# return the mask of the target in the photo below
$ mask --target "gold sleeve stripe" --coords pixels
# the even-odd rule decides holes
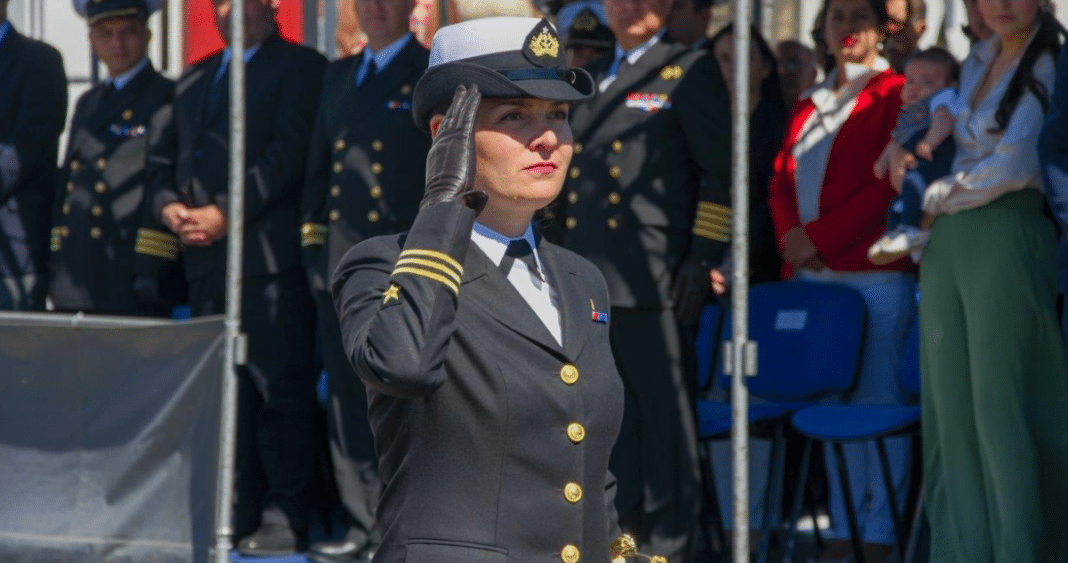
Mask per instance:
[[[732,229],[732,224],[729,222],[725,223],[721,222],[714,222],[699,220],[694,224],[695,228],[702,228],[710,230],[718,230],[726,232],[730,232]]]
[[[728,216],[732,214],[732,210],[730,207],[714,203],[701,201],[703,202],[698,202],[698,210],[714,213],[720,213],[728,215]]]
[[[454,292],[457,296],[459,292],[459,286],[450,279],[435,272],[412,267],[401,267],[394,270],[391,277],[400,274],[408,274],[427,278],[441,283]]]
[[[301,228],[301,234],[306,236],[316,234],[320,235],[324,235],[328,232],[328,228],[325,224],[311,223],[304,223]]]
[[[730,242],[731,238],[729,234],[725,234],[717,232],[709,231],[698,228],[694,228],[693,233],[704,238],[715,240],[722,242]]]
[[[321,235],[307,234],[303,234],[302,237],[301,246],[304,247],[316,245],[325,245],[325,236]]]
[[[400,252],[399,258],[404,258],[408,256],[419,256],[433,258],[438,260],[454,268],[458,274],[462,277],[463,273],[463,268],[461,264],[449,255],[438,251],[426,249],[406,249]]]
[[[172,245],[177,246],[178,244],[178,239],[176,236],[156,230],[144,228],[138,229],[137,238],[139,240],[150,240]]]
[[[714,211],[703,209],[699,209],[697,213],[697,218],[704,218],[709,220],[722,221],[730,221],[733,217],[733,213],[730,212]]]
[[[458,284],[462,283],[461,276],[447,266],[435,261],[409,257],[399,259],[394,267],[399,267],[409,265],[421,266],[437,270],[454,280]]]
[[[157,258],[161,258],[169,262],[173,262],[178,259],[178,252],[167,252],[153,248],[143,248],[139,246],[134,249],[139,254],[143,254],[147,256],[154,256]]]

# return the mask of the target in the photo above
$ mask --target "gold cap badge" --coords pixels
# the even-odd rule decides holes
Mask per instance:
[[[550,32],[548,26],[544,26],[540,33],[530,39],[529,48],[535,57],[549,57],[556,58],[559,54],[559,42],[555,35]]]

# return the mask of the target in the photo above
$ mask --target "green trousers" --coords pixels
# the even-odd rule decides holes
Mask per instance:
[[[1042,195],[1035,189],[1005,195],[985,206],[936,218],[920,271],[920,307],[924,497],[931,530],[930,563],[1068,563],[1068,368],[1055,314],[1055,236],[1052,223],[1042,215]]]

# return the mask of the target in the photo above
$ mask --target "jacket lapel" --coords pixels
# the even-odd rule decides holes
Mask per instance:
[[[588,286],[572,268],[563,260],[558,247],[544,242],[539,246],[538,253],[546,268],[550,282],[554,285],[560,307],[563,343],[566,356],[573,361],[578,357],[585,345],[591,332],[592,321],[591,312],[595,306],[587,290]],[[607,310],[608,303],[602,303],[602,307]]]
[[[468,287],[461,291],[478,291],[478,299],[472,299],[473,303],[499,322],[506,328],[522,336],[544,348],[558,354],[562,351],[560,345],[534,312],[526,301],[502,273],[476,244],[470,243],[465,261],[463,285]]]
[[[95,87],[91,95],[95,97],[90,103],[90,114],[86,116],[82,127],[89,131],[98,131],[101,127],[106,127],[126,109],[136,102],[149,80],[155,72],[150,62],[144,69],[140,72],[123,88],[115,93],[110,100],[102,100],[103,86],[99,85]],[[68,155],[74,155],[83,141],[92,136],[79,135],[78,138],[72,140]]]
[[[22,44],[23,38],[15,29],[12,24],[9,28],[6,36],[0,45],[0,77],[10,76],[12,69],[18,59],[18,52]]]

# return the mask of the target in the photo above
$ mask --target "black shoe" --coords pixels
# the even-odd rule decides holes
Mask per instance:
[[[366,543],[353,541],[348,539],[343,540],[318,542],[312,545],[306,555],[308,559],[321,563],[369,563],[373,557],[374,551]]]
[[[238,551],[242,556],[257,557],[269,557],[291,555],[301,551],[304,547],[305,540],[292,530],[288,524],[282,523],[263,523],[257,531],[241,540],[238,545]]]

